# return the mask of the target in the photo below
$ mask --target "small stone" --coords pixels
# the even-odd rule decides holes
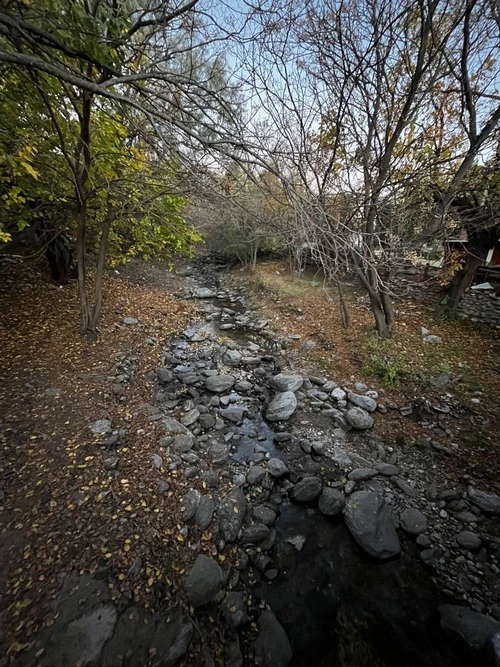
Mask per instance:
[[[482,541],[480,537],[476,534],[470,531],[465,530],[459,533],[456,538],[457,543],[462,547],[469,550],[473,551],[478,549],[482,546]]]
[[[268,469],[269,473],[272,477],[279,478],[286,475],[290,472],[287,467],[283,461],[277,458],[271,458],[268,462]]]
[[[286,392],[277,393],[269,404],[266,410],[265,416],[268,421],[280,421],[288,419],[295,411],[297,406],[297,399],[294,393],[290,391],[284,391]]]
[[[163,460],[161,456],[157,454],[153,454],[151,458],[152,459],[153,467],[160,469],[163,465]]]
[[[305,477],[294,486],[290,491],[290,495],[291,499],[297,502],[310,502],[320,495],[322,488],[322,482],[320,478],[312,476],[308,477]]]
[[[409,508],[403,511],[400,516],[400,524],[403,529],[406,532],[413,535],[418,535],[424,532],[427,528],[427,519],[425,515],[417,509]]]
[[[367,396],[360,395],[350,392],[347,395],[347,399],[354,405],[359,407],[366,411],[371,412],[375,411],[377,407],[377,403],[374,399]]]
[[[419,534],[416,540],[417,544],[423,548],[427,548],[431,546],[431,541],[430,539],[427,535]]]
[[[183,434],[175,436],[174,441],[174,446],[177,452],[181,453],[185,453],[189,451],[193,446],[196,440],[192,434]]]
[[[193,290],[193,297],[199,299],[206,299],[215,298],[216,296],[216,292],[211,289],[204,287],[200,287]]]
[[[440,337],[436,335],[425,335],[423,339],[425,343],[432,344],[440,344],[442,341],[441,337]]]
[[[266,470],[262,467],[257,465],[256,466],[252,466],[247,474],[246,481],[247,479],[248,484],[253,485],[259,484],[262,481],[266,474]]]
[[[205,381],[205,385],[208,390],[215,393],[223,393],[228,390],[234,385],[235,381],[235,377],[231,375],[215,375],[208,377]]]
[[[337,489],[328,487],[324,487],[319,498],[318,507],[321,513],[327,516],[337,516],[343,509],[345,502],[345,498],[343,493]]]
[[[196,608],[202,606],[211,602],[224,585],[224,576],[220,567],[216,561],[204,555],[198,555],[194,564],[187,577],[185,585],[189,601],[192,606]]]
[[[242,531],[241,538],[241,542],[244,544],[258,544],[269,538],[270,534],[270,529],[263,524],[255,523]]]
[[[219,518],[219,528],[223,538],[227,542],[235,542],[238,536],[245,515],[247,504],[246,499],[240,487],[230,491],[220,503],[217,509],[217,513]]]
[[[286,539],[286,542],[292,545],[296,550],[300,552],[304,546],[306,542],[306,537],[303,535],[297,535]]]
[[[364,481],[372,478],[377,475],[377,470],[370,468],[358,468],[351,471],[348,475],[348,479],[357,482]]]
[[[360,430],[364,430],[369,429],[373,427],[374,421],[370,414],[369,415],[366,411],[359,407],[355,407],[348,410],[345,416],[349,424],[354,428]]]
[[[119,467],[120,457],[116,456],[112,456],[114,457],[107,458],[104,462],[104,468],[107,470],[115,470]]]
[[[213,500],[210,496],[201,496],[200,501],[197,508],[195,516],[195,522],[201,530],[205,530],[210,524],[212,520],[215,508],[215,504]]]
[[[270,379],[269,384],[275,389],[280,392],[285,392],[289,391],[294,392],[299,390],[302,386],[304,381],[302,375],[295,375],[289,374],[281,373],[274,376]]]
[[[493,493],[488,493],[470,486],[468,490],[468,495],[473,504],[477,506],[483,513],[494,515],[500,515],[500,496]]]
[[[124,317],[123,319],[123,323],[130,326],[139,324],[138,323],[138,321],[136,318],[132,317]]]
[[[103,435],[111,433],[112,429],[112,422],[108,419],[100,419],[91,424],[89,427],[93,435]]]
[[[163,383],[169,383],[173,380],[173,376],[172,372],[168,369],[164,368],[159,368],[155,371],[159,381]]]
[[[260,505],[255,507],[253,511],[253,518],[258,522],[263,524],[267,526],[273,526],[276,520],[276,512],[271,508],[264,505]]]
[[[200,417],[200,413],[198,409],[193,408],[181,417],[180,422],[185,426],[189,426],[195,423],[198,419]]]
[[[199,491],[195,489],[190,489],[182,498],[182,504],[181,508],[182,512],[182,518],[185,523],[194,517],[198,508],[199,502],[200,504],[201,495]]]
[[[241,627],[246,624],[249,620],[247,611],[247,607],[242,592],[232,591],[227,594],[222,604],[222,612],[230,626],[236,629]]]

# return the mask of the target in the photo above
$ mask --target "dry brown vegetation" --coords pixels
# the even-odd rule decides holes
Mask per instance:
[[[115,577],[109,584],[115,596],[132,596],[150,606],[159,596],[167,600],[176,592],[176,573],[182,572],[185,555],[177,531],[180,491],[159,492],[158,477],[175,483],[175,473],[153,469],[151,455],[158,450],[158,423],[149,420],[140,403],[152,401],[153,385],[144,377],[147,371],[158,366],[164,345],[194,315],[191,305],[171,297],[177,278],[163,269],[149,270],[147,288],[119,278],[108,278],[105,287],[106,300],[99,341],[91,343],[79,336],[76,283],[57,288],[34,275],[28,281],[17,276],[2,282],[1,295],[2,380],[1,387],[2,416],[0,424],[2,457],[0,489],[6,494],[0,505],[1,546],[0,555],[4,586],[0,611],[11,658],[27,644],[39,626],[54,623],[45,611],[57,586],[57,575],[64,571],[93,572],[105,565]],[[113,368],[119,352],[138,357],[133,381],[125,388],[126,401],[120,401],[112,394]],[[112,418],[114,427],[127,427],[128,436],[115,447],[102,447],[92,435],[88,424],[103,417]],[[140,556],[144,568],[136,580],[125,577],[129,566]],[[111,456],[120,456],[118,475],[105,469],[104,461]],[[127,315],[139,319],[139,325],[127,326],[122,321]]]

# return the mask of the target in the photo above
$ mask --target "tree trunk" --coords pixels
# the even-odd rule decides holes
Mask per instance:
[[[342,324],[343,328],[347,329],[350,325],[350,319],[348,310],[345,301],[341,285],[338,281],[337,286],[339,297],[339,304]]]
[[[85,200],[81,202],[78,213],[77,246],[77,256],[78,278],[81,314],[80,323],[80,332],[83,336],[87,333],[89,325],[90,309],[87,285],[86,236],[87,201]]]
[[[95,302],[89,322],[88,329],[95,338],[97,335],[97,324],[101,312],[103,297],[102,292],[103,276],[105,265],[109,235],[112,219],[112,212],[110,211],[105,220],[102,228],[97,266],[95,280]]]
[[[471,251],[467,251],[465,266],[456,273],[448,289],[448,293],[444,301],[445,310],[449,316],[454,316],[465,291],[471,284],[477,269],[485,260],[487,252],[481,249],[475,249]]]

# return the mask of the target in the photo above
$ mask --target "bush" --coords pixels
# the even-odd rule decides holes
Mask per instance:
[[[373,353],[370,358],[364,369],[367,374],[380,378],[385,386],[392,389],[397,388],[403,380],[407,378],[409,374],[408,368],[399,360],[395,360],[384,357],[377,353]]]

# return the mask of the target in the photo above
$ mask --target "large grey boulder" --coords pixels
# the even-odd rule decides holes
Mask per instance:
[[[214,560],[200,553],[197,558],[187,577],[185,584],[186,590],[190,604],[196,608],[204,605],[212,601],[224,585],[225,578],[219,564]]]
[[[283,392],[290,391],[294,392],[301,388],[303,384],[303,377],[300,375],[280,373],[271,378],[269,383],[272,387],[278,391]]]
[[[222,374],[208,377],[205,381],[205,385],[208,390],[215,393],[223,393],[227,391],[234,385],[235,381],[235,377],[231,375],[226,375]]]
[[[260,615],[258,622],[259,634],[254,644],[256,663],[259,667],[285,667],[290,663],[293,654],[291,646],[287,636],[284,630],[274,614],[269,608]]]
[[[360,430],[366,430],[372,428],[374,422],[372,417],[366,411],[359,407],[353,407],[348,410],[345,414],[346,421],[354,428]]]
[[[219,521],[219,529],[223,537],[226,542],[235,542],[237,538],[242,525],[246,510],[247,502],[245,496],[239,487],[230,491],[220,503],[217,509]]]
[[[500,622],[488,616],[459,605],[445,604],[438,608],[441,619],[441,628],[457,642],[462,652],[468,653],[471,659],[470,664],[476,664],[482,667],[497,667],[499,657]]]
[[[390,512],[381,494],[371,491],[359,491],[352,494],[349,498],[344,509],[344,517],[347,526],[357,544],[368,554],[379,559],[387,559],[400,554],[401,550],[400,544]]]
[[[359,395],[352,392],[349,392],[347,396],[348,400],[354,405],[361,408],[366,411],[371,412],[375,411],[377,407],[377,403],[374,399],[369,397],[370,396]]]
[[[468,495],[471,501],[485,513],[495,515],[500,515],[500,496],[493,493],[488,493],[470,486],[468,490]]]
[[[266,411],[265,416],[268,421],[280,421],[288,419],[294,412],[297,406],[297,399],[295,395],[292,391],[284,391],[276,394],[269,404]]]
[[[296,484],[290,491],[290,495],[291,499],[297,502],[310,502],[320,495],[322,488],[322,482],[320,478],[313,476],[305,477]]]

